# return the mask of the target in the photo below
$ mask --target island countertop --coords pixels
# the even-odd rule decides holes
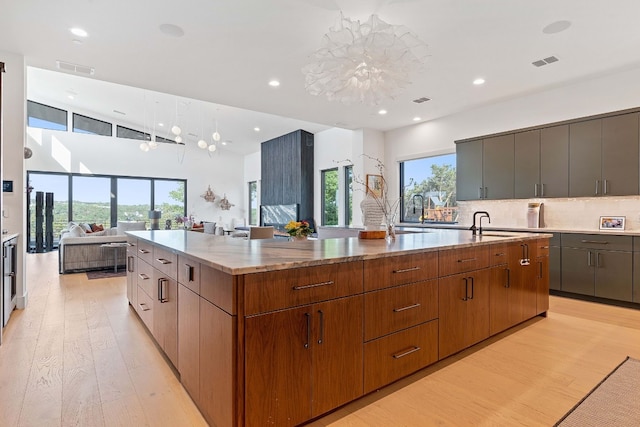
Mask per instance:
[[[361,260],[380,258],[397,255],[468,247],[480,245],[545,238],[550,238],[551,234],[506,232],[496,233],[488,232],[481,236],[474,236],[467,230],[432,229],[424,232],[413,232],[398,234],[394,240],[376,239],[341,238],[300,241],[290,241],[282,239],[248,240],[226,236],[218,236],[181,230],[128,231],[128,235],[151,242],[174,252],[194,258],[211,267],[229,274],[236,275]]]

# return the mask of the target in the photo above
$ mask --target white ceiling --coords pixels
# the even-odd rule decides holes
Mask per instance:
[[[239,151],[255,151],[255,144],[278,135],[267,130],[304,128],[314,133],[328,126],[389,130],[413,124],[415,115],[426,121],[490,103],[602,75],[640,66],[640,1],[634,0],[349,0],[144,0],[68,0],[64,2],[0,0],[0,50],[23,54],[29,66],[55,71],[56,59],[96,68],[94,77],[76,82],[65,81],[70,74],[43,77],[40,84],[29,80],[29,91],[64,102],[69,89],[77,93],[75,101],[83,109],[122,120],[113,110],[124,111],[132,122],[141,120],[141,104],[147,127],[153,122],[153,109],[157,116],[174,114],[177,98],[179,113],[192,122],[189,132],[194,134],[218,120],[220,134],[248,147]],[[306,93],[301,68],[320,45],[321,38],[339,19],[341,9],[343,16],[364,21],[374,12],[388,23],[407,26],[430,47],[425,69],[400,96],[379,106],[357,105],[348,106]],[[571,21],[570,29],[556,34],[543,34],[543,27],[560,20]],[[184,37],[170,37],[159,30],[160,24],[176,24],[184,30]],[[68,30],[75,26],[84,28],[90,35],[78,45]],[[561,61],[537,68],[531,62],[554,55]],[[111,82],[146,90],[131,93],[121,86],[115,88],[101,82]],[[230,106],[279,116],[251,116]],[[487,79],[482,87],[471,84],[477,76]],[[425,96],[433,100],[419,105],[411,100]],[[275,77],[282,85],[274,89],[266,83]],[[257,136],[251,133],[255,125],[266,131]],[[384,117],[376,113],[381,107],[389,111]],[[195,99],[217,104],[206,106]]]

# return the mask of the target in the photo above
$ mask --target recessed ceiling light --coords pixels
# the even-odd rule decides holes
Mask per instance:
[[[387,110],[383,109],[382,109],[378,111],[378,114],[381,115],[385,115],[387,114]]]
[[[417,121],[416,122],[421,120],[421,117],[417,117],[417,116],[413,118],[413,121]]]
[[[79,45],[83,44],[83,41],[79,39],[73,39],[73,43],[77,45]]]
[[[69,98],[67,99],[73,100],[74,99],[74,95],[69,94],[67,97]]]
[[[570,27],[572,22],[564,20],[559,20],[561,21],[556,21],[544,27],[542,31],[545,34],[553,34],[558,33],[564,31]]]
[[[159,26],[159,30],[164,34],[173,37],[183,37],[185,33],[184,34],[184,30],[180,27],[176,25],[172,24],[162,24]]]
[[[260,132],[260,128],[258,127],[254,127],[254,131],[256,132]]]
[[[76,27],[69,29],[69,31],[74,35],[80,37],[87,37],[88,35],[88,34],[84,29]]]
[[[280,84],[281,83],[277,80],[270,80],[268,84],[272,87],[278,87]]]
[[[160,127],[164,127],[164,123],[158,123],[159,128]]]
[[[482,78],[478,78],[473,81],[474,86],[475,85],[481,85],[485,83],[485,80]]]

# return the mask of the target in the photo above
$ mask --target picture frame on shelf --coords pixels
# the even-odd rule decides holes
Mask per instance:
[[[612,231],[616,230],[617,231],[621,231],[625,229],[626,216],[600,216],[599,225],[600,230]]]
[[[379,198],[382,197],[383,189],[383,179],[381,175],[367,174],[366,177],[366,190],[367,194],[371,193],[375,197]]]

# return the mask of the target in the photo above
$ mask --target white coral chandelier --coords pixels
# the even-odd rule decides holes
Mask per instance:
[[[374,14],[364,24],[341,16],[339,25],[324,35],[321,48],[312,55],[314,61],[304,66],[302,70],[306,77],[306,90],[313,95],[325,94],[329,100],[338,100],[344,104],[360,103],[374,105],[380,104],[382,100],[396,97],[410,82],[410,76],[423,68],[426,55],[427,45],[419,39],[404,26],[387,24]]]

